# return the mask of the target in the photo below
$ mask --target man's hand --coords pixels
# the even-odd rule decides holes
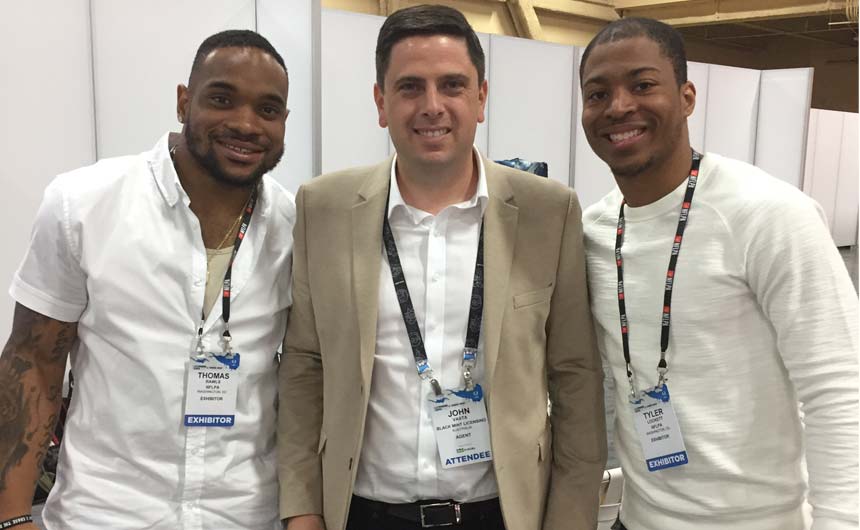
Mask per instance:
[[[289,518],[284,526],[285,530],[325,530],[325,525],[321,516],[319,515],[302,515]]]

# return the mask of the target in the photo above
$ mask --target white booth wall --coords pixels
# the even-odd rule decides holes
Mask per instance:
[[[835,241],[838,246],[857,246],[858,236],[858,170],[858,114],[816,109],[812,109],[810,115],[809,138],[807,143],[805,175],[803,189],[821,205],[825,212]]]

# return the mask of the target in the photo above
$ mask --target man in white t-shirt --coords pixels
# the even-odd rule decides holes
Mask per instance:
[[[798,190],[745,163],[691,150],[686,122],[695,105],[695,87],[686,79],[686,60],[681,35],[666,24],[646,19],[622,19],[604,28],[587,47],[581,63],[584,131],[593,150],[611,169],[619,187],[585,212],[584,223],[591,302],[599,346],[615,380],[617,452],[626,476],[619,528],[707,530],[845,530],[857,528],[858,448],[857,297],[817,205]]]
[[[210,528],[257,529],[278,528],[275,442],[278,348],[284,337],[289,304],[290,259],[295,211],[293,196],[267,175],[283,154],[288,78],[284,61],[267,40],[252,31],[223,31],[204,40],[196,54],[188,85],[177,89],[177,114],[184,131],[165,134],[150,152],[107,160],[58,176],[48,187],[36,219],[29,248],[9,290],[16,303],[12,334],[0,359],[0,528],[35,529],[29,518],[36,474],[49,442],[60,401],[64,370],[70,352],[76,384],[66,425],[56,481],[43,513],[47,529],[77,530],[143,528],[170,530]]]

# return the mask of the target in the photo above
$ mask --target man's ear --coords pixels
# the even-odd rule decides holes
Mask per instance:
[[[378,122],[380,127],[385,128],[388,126],[384,103],[384,94],[382,89],[379,85],[375,83],[373,87],[373,95],[375,103],[377,108],[378,114]]]
[[[488,93],[488,82],[485,78],[479,88],[479,92],[478,97],[480,104],[480,112],[478,118],[478,123],[483,123],[485,120],[485,115],[486,105]]]
[[[177,105],[176,109],[178,122],[183,124],[186,123],[187,111],[190,100],[190,96],[188,88],[184,85],[180,84],[177,87]]]
[[[680,94],[683,108],[684,116],[688,117],[694,112],[696,101],[696,90],[694,84],[688,80],[680,86]]]

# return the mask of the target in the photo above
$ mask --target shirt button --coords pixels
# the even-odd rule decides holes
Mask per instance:
[[[202,284],[202,280],[198,278],[199,279],[195,279],[193,283],[195,287],[196,286],[200,286]]]

